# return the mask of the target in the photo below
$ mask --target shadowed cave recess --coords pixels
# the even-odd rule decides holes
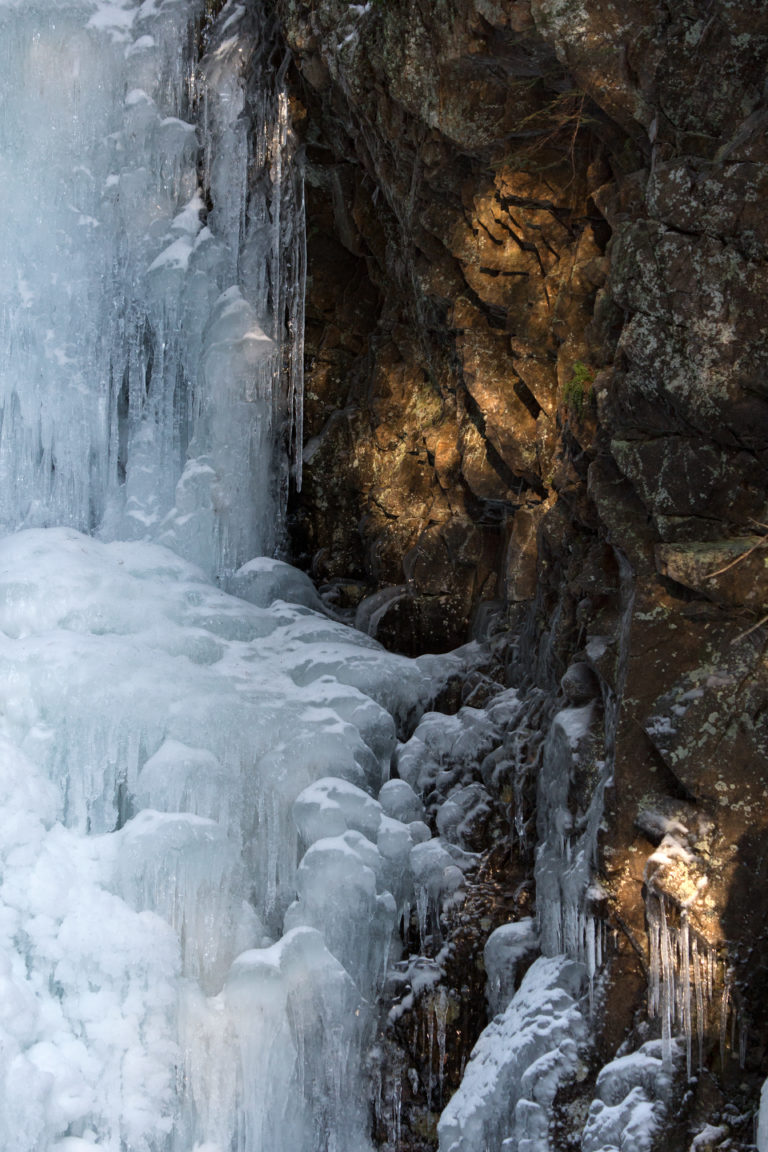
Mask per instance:
[[[665,5],[643,0],[228,0],[3,0],[1,154],[7,196],[1,238],[0,615],[3,774],[0,784],[0,1152],[749,1152],[768,1152],[768,954],[765,882],[768,845],[768,387],[763,315],[768,279],[768,13],[760,0]]]

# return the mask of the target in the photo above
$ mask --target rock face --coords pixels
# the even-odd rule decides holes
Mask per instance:
[[[588,391],[597,365],[587,334],[597,291],[605,281],[608,227],[589,195],[608,175],[599,146],[585,136],[586,96],[575,92],[552,47],[538,39],[529,15],[519,28],[470,6],[437,3],[430,12],[406,5],[277,5],[304,82],[301,94],[308,108],[307,130],[310,287],[308,299],[308,434],[305,489],[296,507],[296,536],[320,581],[337,583],[339,596],[364,595],[385,584],[405,589],[377,619],[379,636],[403,648],[450,647],[463,640],[479,602],[530,600],[535,587],[536,529],[552,498],[559,451],[558,410],[579,364]]]
[[[451,647],[490,630],[513,643],[507,679],[545,691],[562,707],[597,693],[603,703],[602,758],[612,762],[597,862],[602,890],[596,913],[615,939],[604,983],[595,1060],[609,1062],[621,1044],[645,1043],[661,919],[691,982],[691,948],[710,957],[716,992],[702,1016],[702,1075],[691,1085],[664,1146],[682,1151],[707,1122],[736,1148],[751,1142],[748,1117],[768,1065],[764,870],[768,852],[768,680],[765,615],[768,598],[768,351],[762,323],[768,284],[768,113],[765,102],[768,14],[762,0],[652,6],[647,0],[434,0],[430,4],[390,0],[273,0],[294,64],[294,119],[306,147],[308,220],[307,393],[304,488],[293,501],[293,546],[332,602],[389,645],[410,652]],[[576,815],[596,778],[585,766],[566,801]],[[576,1091],[558,1115],[578,1114]]]

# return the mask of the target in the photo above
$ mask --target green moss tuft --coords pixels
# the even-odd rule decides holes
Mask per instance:
[[[586,405],[592,403],[592,388],[594,381],[594,370],[588,365],[578,359],[573,365],[571,378],[565,385],[563,391],[563,401],[570,414],[574,415],[579,419],[582,415]]]

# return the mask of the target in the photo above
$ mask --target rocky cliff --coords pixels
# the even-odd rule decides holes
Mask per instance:
[[[293,544],[330,603],[387,644],[406,652],[452,648],[474,635],[491,642],[496,661],[464,687],[464,700],[480,705],[502,687],[517,684],[525,712],[488,738],[484,763],[445,773],[434,789],[432,815],[458,785],[484,789],[462,844],[485,855],[453,932],[455,966],[439,1011],[453,1021],[446,1052],[424,1046],[440,1015],[433,992],[417,1045],[400,1032],[383,1040],[415,1074],[405,1081],[405,1119],[396,1137],[383,1125],[380,1140],[402,1149],[434,1146],[433,1071],[446,1098],[486,1017],[475,953],[494,924],[530,911],[533,847],[507,829],[540,818],[542,746],[535,737],[560,709],[593,707],[591,733],[573,746],[576,765],[561,802],[565,854],[584,850],[597,811],[595,875],[586,909],[607,949],[584,1072],[557,1090],[558,1148],[577,1147],[600,1067],[659,1034],[696,1036],[664,1141],[671,1148],[747,1148],[758,1087],[768,1072],[768,896],[768,686],[765,615],[768,610],[768,352],[763,327],[768,271],[768,160],[766,86],[768,13],[762,0],[656,3],[645,0],[368,0],[273,0],[292,59],[293,119],[305,148],[308,210],[307,391],[303,489],[293,499]],[[507,758],[515,740],[515,771],[487,769]]]

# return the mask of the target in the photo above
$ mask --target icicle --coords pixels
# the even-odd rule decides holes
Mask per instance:
[[[434,1072],[433,1067],[435,1035],[436,1013],[432,1005],[433,1010],[426,1013],[428,1079],[426,1099],[427,1109],[431,1111],[432,1105],[432,1099],[434,1087]]]
[[[297,178],[298,190],[298,203],[296,208],[297,236],[294,247],[294,274],[292,282],[291,311],[288,328],[292,339],[291,360],[293,406],[292,410],[294,475],[297,492],[301,492],[303,467],[304,383],[305,302],[306,292],[305,287],[307,271],[305,194],[303,171],[299,170]]]
[[[426,950],[428,937],[428,922],[430,906],[430,902],[429,895],[425,887],[419,886],[417,890],[417,898],[416,898],[419,933],[420,949],[423,954]]]
[[[716,959],[714,951],[691,926],[687,907],[681,907],[649,885],[646,901],[646,913],[649,950],[648,989],[648,1014],[651,1019],[660,1017],[665,1060],[671,1056],[671,1043],[676,1034],[685,1040],[687,1077],[694,1074],[694,1016],[696,1037],[696,1065],[700,1070],[703,1064],[707,1011],[714,989]],[[729,993],[727,987],[720,1007],[725,1014],[721,1019],[721,1048],[725,1043]]]
[[[439,1102],[442,1107],[444,1100],[444,1084],[446,1053],[446,1038],[448,1015],[448,1001],[445,989],[441,987],[434,1001],[434,1011],[437,1027],[438,1055],[438,1078]]]
[[[400,1145],[402,1125],[403,1068],[399,1065],[394,1079],[392,1104],[394,1145],[397,1149]]]
[[[731,1009],[731,973],[729,969],[725,975],[723,994],[722,996],[720,1014],[720,1055],[721,1069],[724,1073],[726,1065],[727,1031],[729,1013]]]
[[[588,915],[585,919],[586,955],[586,962],[589,985],[589,1005],[591,1014],[593,1008],[594,988],[594,980],[598,965],[598,949],[596,923],[594,919]]]
[[[659,901],[655,896],[650,896],[647,903],[647,911],[650,960],[649,967],[649,982],[648,1011],[651,1018],[659,1016],[661,1012],[661,925]]]
[[[692,1069],[691,1053],[692,1043],[691,994],[690,949],[689,928],[687,912],[682,910],[679,934],[679,947],[681,960],[679,981],[681,1005],[681,1022],[686,1044],[686,1064],[687,1078],[691,1079]]]
[[[665,899],[659,896],[660,916],[661,991],[662,1056],[665,1068],[672,1069],[672,1048],[671,1044],[675,993],[675,970],[674,957],[668,928]]]
[[[696,1007],[696,1018],[698,1049],[698,1067],[700,1071],[703,1066],[703,1054],[705,1023],[704,1012],[704,1002],[701,967],[702,960],[699,953],[697,936],[694,934],[691,940],[691,963],[694,987],[694,995]]]

